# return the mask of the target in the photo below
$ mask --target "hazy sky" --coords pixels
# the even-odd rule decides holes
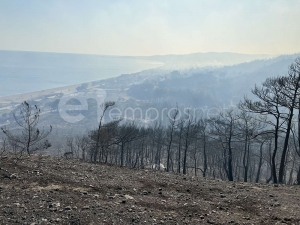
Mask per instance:
[[[16,50],[39,51],[84,53],[119,55],[182,54],[197,52],[226,52],[278,54],[300,52],[300,0],[147,0],[27,0],[0,0],[0,50]]]

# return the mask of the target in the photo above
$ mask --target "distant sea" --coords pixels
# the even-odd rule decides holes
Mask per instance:
[[[51,53],[30,52],[10,51],[0,51],[0,97],[50,89],[88,82],[102,79],[115,77],[120,75],[133,73],[161,66],[163,64],[156,61],[140,59],[136,57],[110,56],[89,55],[77,54]]]

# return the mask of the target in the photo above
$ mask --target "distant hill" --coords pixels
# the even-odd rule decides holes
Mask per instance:
[[[300,54],[295,54],[291,55],[284,55],[269,59],[256,60],[251,62],[243,63],[231,66],[226,66],[218,68],[208,68],[188,69],[180,71],[175,71],[171,72],[151,78],[147,78],[142,82],[131,85],[127,92],[132,97],[143,100],[151,100],[159,98],[172,100],[172,102],[181,102],[192,105],[199,106],[224,103],[229,104],[231,101],[237,103],[242,99],[244,95],[251,95],[251,89],[256,85],[254,84],[260,85],[266,78],[273,77],[280,75],[286,75],[288,71],[288,68]],[[136,76],[140,77],[139,81],[143,77],[143,73],[139,73]]]
[[[96,55],[61,53],[37,52],[15,51],[0,51],[0,78],[1,82],[0,97],[55,88],[114,77],[124,74],[134,73],[154,68],[160,67],[165,70],[170,70],[197,67],[204,67],[209,66],[214,67],[219,66],[230,65],[268,57],[268,55],[251,55],[231,53],[197,53],[185,55],[143,56],[122,56]]]
[[[294,62],[295,58],[300,56],[300,54],[293,55],[285,55],[268,59],[256,60],[235,65],[219,67],[202,67],[179,70],[164,70],[160,68],[146,70],[139,72],[130,74],[126,74],[116,77],[90,82],[87,89],[79,90],[77,85],[62,88],[52,89],[42,92],[38,92],[0,98],[0,124],[5,125],[14,122],[11,112],[16,109],[17,104],[27,99],[41,107],[43,114],[41,118],[42,125],[52,124],[55,128],[57,132],[64,134],[66,130],[74,132],[81,132],[86,129],[90,129],[95,126],[97,119],[97,102],[90,100],[89,110],[82,112],[86,118],[78,123],[72,124],[68,123],[61,118],[58,109],[58,104],[62,96],[76,96],[81,90],[81,93],[87,93],[97,89],[104,89],[106,92],[106,100],[116,101],[116,105],[123,113],[128,106],[134,108],[138,107],[143,110],[145,115],[146,110],[150,108],[157,108],[161,113],[164,108],[172,108],[177,104],[181,107],[203,108],[220,107],[228,107],[237,104],[246,95],[253,97],[251,90],[256,84],[259,85],[267,78],[287,74],[289,65]],[[16,81],[15,85],[18,87],[22,84]],[[160,119],[166,116],[161,114]]]
[[[255,60],[260,59],[267,59],[272,57],[272,55],[262,54],[245,54],[225,52],[210,52],[206,53],[195,53],[183,55],[158,55],[154,56],[144,57],[145,59],[159,61],[164,63],[164,68],[169,69],[184,69],[192,67],[205,67],[209,66],[211,67],[231,65],[238,64]]]

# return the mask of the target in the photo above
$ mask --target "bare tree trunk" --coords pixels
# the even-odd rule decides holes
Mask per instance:
[[[276,120],[275,135],[275,139],[274,148],[272,156],[272,169],[273,183],[278,183],[277,179],[276,164],[276,155],[278,147],[278,140],[279,124],[279,117],[277,117]]]
[[[125,148],[124,150],[124,145],[122,142],[121,147],[121,166],[124,166],[124,152]]]
[[[176,123],[176,119],[179,112],[178,108],[176,108],[176,110],[172,116],[173,117],[169,118],[170,124],[170,138],[167,148],[167,172],[169,172],[171,168],[171,149],[173,141],[173,137],[175,129]]]
[[[247,160],[248,156],[248,135],[246,131],[245,137],[246,139],[245,138],[244,149],[243,163],[244,171],[244,182],[247,182],[248,172],[248,164]]]
[[[295,160],[293,160],[292,167],[290,171],[289,176],[288,184],[291,185],[293,181],[293,175],[295,163]]]
[[[279,171],[279,175],[278,179],[279,183],[283,183],[283,178],[285,170],[286,155],[288,150],[289,138],[291,130],[293,115],[294,117],[294,109],[296,105],[297,97],[299,89],[300,75],[300,58],[297,58],[299,59],[295,61],[295,64],[290,65],[289,75],[287,83],[287,87],[290,88],[286,91],[291,92],[292,90],[292,96],[286,101],[291,101],[287,108],[289,109],[288,121],[285,139],[281,159]]]
[[[206,137],[205,132],[204,130],[203,139],[203,170],[202,174],[203,172],[203,177],[206,177],[207,165],[207,159],[206,144]]]
[[[231,140],[232,136],[231,135],[233,131],[232,132],[233,127],[231,126],[233,126],[231,122],[230,127],[230,134],[228,144],[228,179],[229,181],[233,181],[233,174],[232,159],[233,159],[232,157],[232,153]]]
[[[260,179],[260,176],[262,164],[262,158],[263,148],[264,142],[262,142],[260,146],[260,156],[258,166],[256,177],[255,182],[258,183]]]
[[[182,137],[183,125],[180,126],[179,136],[179,140],[178,153],[178,164],[177,168],[178,166],[177,171],[179,173],[181,173],[181,141]]]
[[[187,157],[188,145],[187,141],[188,143],[188,140],[186,140],[184,152],[183,165],[183,174],[187,174]]]

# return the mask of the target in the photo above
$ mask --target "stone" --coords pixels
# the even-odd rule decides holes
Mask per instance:
[[[134,198],[133,197],[129,195],[125,195],[125,197],[124,195],[125,199],[130,200],[134,200]]]
[[[66,206],[65,209],[66,210],[68,211],[72,209],[71,206]]]

